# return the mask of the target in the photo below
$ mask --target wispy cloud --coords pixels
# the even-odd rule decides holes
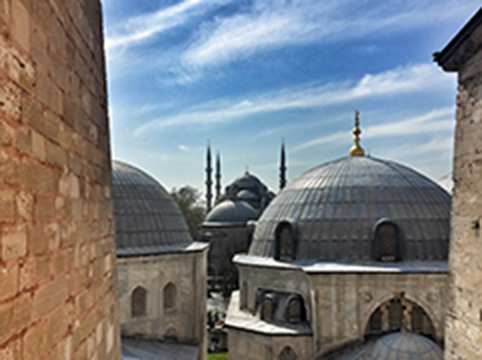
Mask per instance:
[[[134,135],[139,136],[156,129],[193,124],[205,124],[228,123],[254,115],[293,109],[299,109],[316,108],[346,103],[362,98],[391,96],[407,93],[427,91],[450,91],[453,87],[453,78],[443,74],[432,64],[418,64],[411,66],[398,68],[377,74],[367,74],[357,82],[348,81],[323,85],[312,85],[299,88],[284,89],[277,92],[267,93],[249,98],[233,100],[218,100],[189,109],[185,109],[182,113],[153,120],[144,124],[135,130]]]
[[[146,40],[173,28],[184,24],[194,17],[202,14],[208,9],[218,6],[227,2],[227,0],[186,0],[169,7],[160,9],[154,12],[133,17],[109,30],[105,41],[105,45],[108,50],[112,50],[113,48],[130,46]]]
[[[178,149],[182,151],[188,152],[190,150],[189,147],[186,146],[182,144],[180,144],[179,146],[178,144]]]
[[[394,32],[422,26],[431,23],[466,14],[467,10],[476,7],[475,0],[462,3],[454,0],[443,1],[444,5],[430,0],[408,0],[394,6],[389,2],[376,3],[360,0],[343,0],[327,2],[304,0],[255,0],[248,11],[228,17],[220,17],[202,27],[197,39],[183,56],[183,65],[196,69],[225,63],[248,57],[257,52],[289,46],[315,43],[340,41],[372,35],[381,32]],[[449,7],[453,11],[445,11]]]
[[[454,125],[454,107],[448,107],[444,108],[438,109],[429,112],[421,116],[390,123],[384,123],[363,128],[364,138],[390,137],[416,134],[433,133],[441,131],[449,131],[453,129]],[[317,138],[301,144],[293,148],[293,152],[295,152],[309,148],[326,144],[331,143],[341,142],[347,139],[347,131],[333,133],[327,136]],[[433,149],[433,145],[441,145],[438,141],[426,146],[428,147],[425,150],[421,148],[416,149],[413,151],[427,151]],[[442,143],[446,146],[446,140]]]

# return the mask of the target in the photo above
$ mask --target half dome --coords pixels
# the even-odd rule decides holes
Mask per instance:
[[[154,179],[136,167],[117,161],[113,161],[113,177],[112,181],[113,187],[114,212],[116,232],[116,248],[118,256],[127,256],[150,255],[170,251],[175,251],[189,246],[192,242],[186,222],[178,206],[164,188]]]
[[[374,230],[379,223],[386,221],[396,227],[400,239],[402,260],[446,260],[448,251],[449,225],[451,198],[449,194],[432,180],[405,166],[389,161],[366,157],[346,157],[324,164],[305,173],[293,181],[279,193],[266,209],[258,221],[248,255],[266,257],[275,257],[277,228],[282,225],[290,224],[296,245],[293,261],[330,261],[373,260],[373,250]]]

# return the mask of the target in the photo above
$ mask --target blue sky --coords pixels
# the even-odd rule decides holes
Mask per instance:
[[[138,166],[153,175],[168,189],[185,185],[195,186],[204,192],[205,148],[209,139],[214,153],[219,149],[222,159],[223,187],[244,172],[246,167],[276,192],[278,185],[279,148],[283,137],[287,148],[289,181],[317,165],[346,155],[352,144],[353,112],[358,108],[362,125],[362,146],[373,156],[405,163],[437,180],[450,171],[452,158],[456,81],[455,75],[444,73],[432,61],[432,53],[443,48],[446,43],[478,8],[480,1],[428,0],[366,1],[362,0],[312,1],[294,0],[103,0],[105,39],[113,157]]]

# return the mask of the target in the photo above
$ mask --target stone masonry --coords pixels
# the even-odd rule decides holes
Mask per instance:
[[[120,359],[116,275],[111,187],[111,170],[101,12],[99,0],[0,0],[0,286],[0,359],[17,360]]]
[[[450,291],[448,311],[446,317],[445,360],[470,360],[482,359],[482,229],[482,77],[482,8],[440,53],[435,53],[435,59],[444,70],[458,72],[458,87],[454,160],[453,170],[454,188],[452,207],[450,255],[449,260],[449,281]]]

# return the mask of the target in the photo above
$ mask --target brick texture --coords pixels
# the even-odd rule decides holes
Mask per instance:
[[[111,191],[111,173],[101,9],[100,0],[0,0],[0,359],[28,360],[59,359],[120,359],[120,344],[118,318],[114,237]]]

